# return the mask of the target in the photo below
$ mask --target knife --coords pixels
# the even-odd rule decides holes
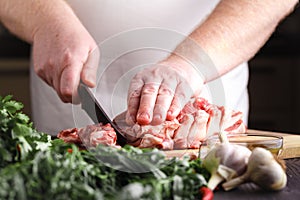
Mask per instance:
[[[86,111],[86,112],[93,121],[96,124],[101,123],[105,124],[109,123],[114,129],[117,135],[117,143],[123,147],[126,143],[126,139],[121,132],[121,131],[117,125],[109,118],[102,107],[99,102],[91,91],[90,88],[81,82],[80,83],[78,89],[79,97],[80,95],[81,105],[82,109]]]

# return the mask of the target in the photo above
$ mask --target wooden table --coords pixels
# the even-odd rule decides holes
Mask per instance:
[[[287,174],[288,180],[286,188],[280,191],[276,192],[271,191],[269,192],[261,189],[250,183],[242,185],[234,190],[225,192],[221,190],[214,192],[214,200],[251,200],[295,200],[300,199],[300,158],[291,158],[289,159],[285,159],[287,168]]]

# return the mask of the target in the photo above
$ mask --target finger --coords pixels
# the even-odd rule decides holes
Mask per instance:
[[[141,94],[139,108],[137,114],[137,122],[142,125],[146,125],[150,123],[152,121],[153,115],[153,111],[157,96],[159,87],[161,83],[159,82],[149,82],[151,83],[147,83],[143,86]]]
[[[87,86],[91,87],[95,87],[96,85],[96,81],[97,71],[99,64],[100,56],[100,52],[98,47],[97,46],[94,50],[89,53],[87,60],[84,64],[83,67],[81,74],[81,79]]]
[[[37,75],[46,83],[50,86],[52,87],[53,85],[52,86],[52,82],[51,75],[49,78],[49,73],[45,72],[47,71],[45,70],[49,68],[45,65],[42,65],[38,63],[40,62],[35,62],[34,65],[34,70]],[[50,74],[52,74],[51,71]]]
[[[128,92],[128,99],[127,101],[128,107],[126,115],[126,123],[133,125],[136,121],[136,117],[139,106],[141,93],[144,84],[143,80],[137,77],[136,77],[132,79]]]
[[[172,80],[165,81],[160,87],[158,91],[158,93],[155,106],[153,112],[153,117],[152,124],[155,125],[161,124],[166,118],[167,114],[167,112],[169,109],[171,104],[174,97],[176,86],[176,82],[173,78]]]
[[[60,98],[62,101],[63,99],[63,97],[60,91],[60,77],[61,73],[56,71],[55,68],[55,64],[49,61],[49,62],[40,68],[38,70],[37,74],[51,87],[55,90],[57,94]]]
[[[58,95],[63,102],[64,100],[65,102],[64,97],[61,92],[60,86],[60,82],[62,73],[61,71],[57,71],[54,77],[52,78],[53,80],[52,84]],[[53,77],[54,72],[52,75]]]
[[[61,73],[60,84],[60,92],[62,96],[62,100],[65,102],[71,102],[75,104],[79,103],[79,99],[78,95],[77,90],[79,84],[82,67],[83,64],[80,62],[73,62],[72,64],[68,64],[68,65],[64,67]]]
[[[63,95],[62,95],[60,87],[60,83],[62,71],[61,65],[56,64],[52,62],[51,63],[51,59],[43,68],[50,83],[50,86],[53,87],[62,101],[66,102]]]
[[[169,109],[167,113],[167,118],[168,120],[172,120],[177,117],[180,112],[184,106],[188,101],[193,93],[192,92],[191,88],[186,83],[182,82],[178,84],[176,90],[175,89],[175,94]]]

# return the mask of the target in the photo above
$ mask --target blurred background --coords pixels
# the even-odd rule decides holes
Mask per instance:
[[[250,67],[250,76],[249,85],[250,101],[249,128],[253,129],[277,131],[281,132],[300,133],[300,61],[300,10],[298,8],[282,22],[265,45],[249,63]],[[29,83],[29,70],[30,46],[10,34],[5,28],[0,25],[0,96],[12,94],[16,100],[21,101],[24,105],[24,112],[31,117],[31,109]]]

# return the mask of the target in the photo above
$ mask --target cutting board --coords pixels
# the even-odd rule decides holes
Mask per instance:
[[[281,151],[278,156],[279,158],[284,159],[299,157],[300,157],[300,135],[294,134],[275,132],[256,130],[249,129],[248,131],[247,129],[247,133],[251,134],[260,135],[270,135],[279,136],[283,138],[283,147]],[[165,153],[167,157],[173,157],[194,156],[198,156],[199,154],[199,149],[190,149],[186,150],[175,150],[165,151]],[[203,157],[206,153],[207,149],[203,148],[200,152],[200,156]]]

